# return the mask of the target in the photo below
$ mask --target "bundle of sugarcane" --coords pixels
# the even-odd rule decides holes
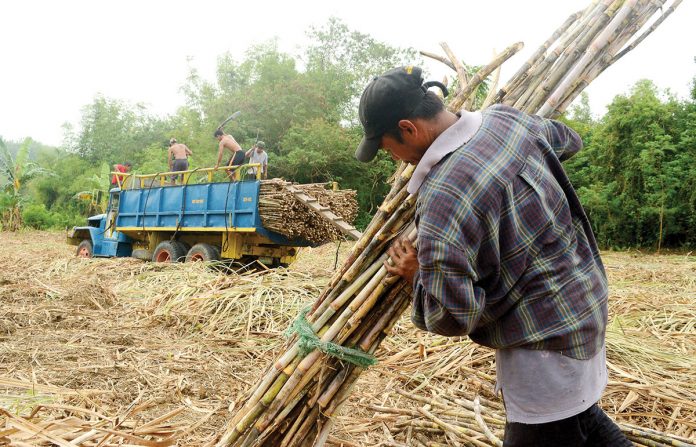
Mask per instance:
[[[320,205],[330,208],[333,212],[347,222],[353,222],[357,214],[358,208],[355,190],[330,190],[326,188],[326,184],[293,184],[280,179],[261,181],[259,197],[259,214],[264,227],[275,232],[282,234],[290,239],[300,238],[318,244],[343,238],[339,230],[306,205],[296,198],[286,187],[292,185],[295,190],[301,191],[317,199]]]
[[[226,432],[218,442],[217,446],[323,446],[331,430],[332,416],[347,397],[360,374],[369,364],[371,355],[409,304],[411,287],[399,278],[388,276],[383,264],[388,258],[386,251],[392,239],[400,234],[415,240],[414,212],[415,197],[405,190],[414,167],[402,165],[397,172],[392,189],[342,267],[307,314],[299,317],[284,352],[251,391],[243,406],[230,421]],[[600,0],[568,18],[496,94],[494,86],[482,104],[475,104],[477,90],[487,76],[497,70],[503,62],[522,48],[521,44],[514,44],[470,77],[463,65],[443,43],[448,59],[435,56],[456,70],[459,88],[447,107],[453,111],[465,108],[485,107],[494,102],[511,104],[526,112],[548,117],[557,116],[601,72],[633,48],[671,13],[681,0],[675,0],[647,30],[626,47],[628,42],[667,1],[658,0]]]

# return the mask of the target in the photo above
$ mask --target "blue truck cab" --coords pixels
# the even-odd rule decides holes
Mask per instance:
[[[167,183],[168,173],[139,176],[120,174],[124,179],[118,182],[118,187],[111,189],[106,213],[87,218],[87,225],[75,227],[66,235],[68,243],[77,246],[77,255],[84,257],[118,257],[129,256],[159,262],[191,261],[196,260],[213,261],[222,259],[237,260],[259,260],[267,265],[286,265],[294,260],[299,247],[312,245],[309,241],[298,239],[290,240],[284,236],[264,228],[259,215],[259,198],[260,178],[255,178],[238,181],[212,181],[213,168],[184,172],[182,184],[176,185]],[[208,174],[208,180],[200,183],[188,183],[192,173]],[[247,164],[236,169],[248,169]]]

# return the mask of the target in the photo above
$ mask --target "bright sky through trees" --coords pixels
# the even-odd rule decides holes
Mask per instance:
[[[214,0],[196,3],[180,1],[95,1],[80,0],[65,2],[28,0],[0,3],[0,62],[0,133],[5,139],[18,140],[28,136],[47,144],[60,145],[63,136],[62,123],[78,123],[82,106],[91,102],[96,94],[143,104],[156,114],[172,114],[184,101],[179,89],[185,82],[189,67],[195,67],[204,78],[213,78],[218,56],[226,52],[239,61],[249,46],[277,37],[281,50],[296,55],[306,42],[305,33],[310,26],[321,26],[332,16],[340,18],[352,29],[368,34],[390,45],[442,53],[438,43],[445,40],[466,63],[476,65],[488,62],[494,49],[499,51],[516,41],[524,41],[526,49],[506,64],[501,76],[502,82],[573,12],[586,6],[589,0],[554,0],[458,2],[432,4],[408,1],[294,2],[226,2]],[[587,90],[595,114],[604,114],[604,107],[617,94],[624,93],[640,78],[652,79],[659,88],[668,88],[684,98],[696,71],[696,27],[692,24],[696,13],[696,2],[686,0],[663,25],[635,50],[601,75]],[[436,79],[450,70],[429,60],[425,66]]]

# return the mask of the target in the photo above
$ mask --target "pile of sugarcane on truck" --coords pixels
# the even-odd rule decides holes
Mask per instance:
[[[254,175],[229,175],[216,181],[214,175],[223,169],[229,173],[230,167],[196,169],[182,172],[139,175],[113,172],[119,182],[110,191],[105,213],[89,217],[86,226],[76,226],[66,234],[68,243],[77,246],[76,255],[82,257],[130,257],[157,262],[206,261],[232,260],[244,262],[258,261],[268,266],[288,265],[294,260],[300,247],[313,246],[338,237],[357,237],[361,234],[347,222],[353,220],[358,209],[354,191],[325,188],[325,184],[297,185],[278,179],[261,181],[258,163],[233,167],[241,173],[254,172]],[[182,184],[169,184],[168,179],[173,174],[183,175]]]

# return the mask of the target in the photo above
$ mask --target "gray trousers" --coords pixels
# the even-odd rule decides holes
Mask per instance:
[[[184,171],[188,170],[189,166],[187,159],[174,159],[171,170],[173,172]],[[183,183],[183,174],[179,175],[171,175],[171,182],[176,182],[177,177],[179,177]]]

